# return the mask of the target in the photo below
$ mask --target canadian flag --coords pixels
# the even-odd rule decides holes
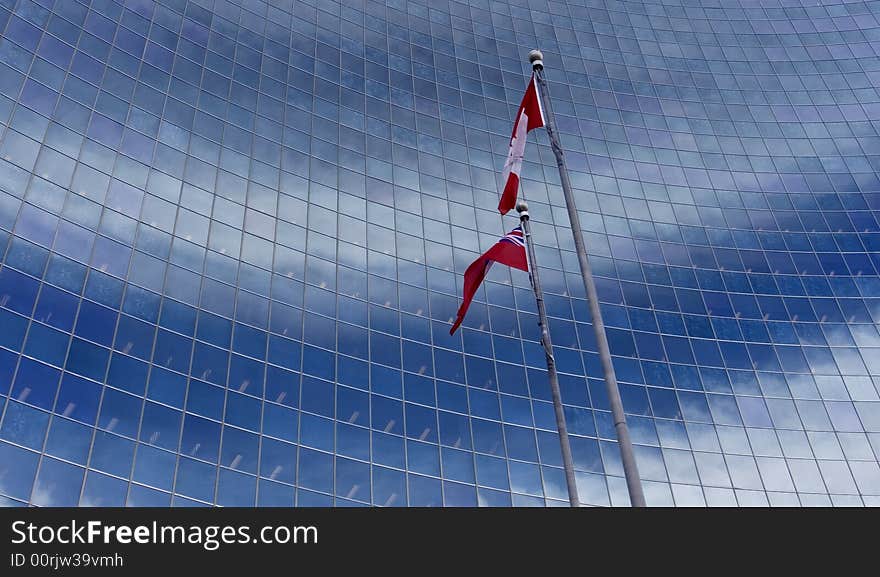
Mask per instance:
[[[501,214],[505,214],[515,206],[520,177],[521,166],[526,144],[527,133],[533,129],[545,126],[545,117],[537,91],[536,82],[533,75],[520,106],[513,129],[508,156],[504,166],[505,187],[502,193],[498,208]]]

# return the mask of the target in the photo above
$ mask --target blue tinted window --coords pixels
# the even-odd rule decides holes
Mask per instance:
[[[567,504],[557,426],[527,273],[495,263],[477,293],[459,332],[448,334],[461,298],[465,269],[505,233],[517,215],[495,213],[505,146],[529,74],[510,49],[512,29],[544,37],[549,21],[558,42],[545,46],[546,73],[627,421],[650,505],[875,504],[880,332],[880,233],[873,64],[871,20],[863,8],[717,7],[715,3],[622,3],[569,9],[501,1],[467,11],[455,4],[375,14],[361,6],[303,11],[279,2],[235,8],[167,3],[160,9],[26,0],[0,11],[0,124],[0,458],[0,501],[21,505],[552,506]],[[534,241],[581,500],[588,505],[626,505],[626,491],[596,338],[546,130],[530,132],[518,191],[531,205]],[[448,66],[453,52],[468,66]]]

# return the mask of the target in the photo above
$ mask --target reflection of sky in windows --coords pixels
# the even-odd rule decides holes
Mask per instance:
[[[564,19],[505,6],[360,10],[348,5],[201,8],[58,3],[51,9],[26,1],[0,12],[0,499],[9,505],[564,505],[565,493],[534,307],[526,276],[494,266],[456,337],[447,335],[465,267],[510,227],[495,212],[498,174],[527,67],[520,49],[544,40],[557,125],[566,150],[624,403],[649,503],[688,505],[877,505],[880,482],[880,303],[877,157],[876,16],[873,6],[740,7],[560,4]],[[521,187],[529,203],[582,501],[596,505],[624,505],[627,501],[596,349],[551,152],[543,132],[528,144]]]

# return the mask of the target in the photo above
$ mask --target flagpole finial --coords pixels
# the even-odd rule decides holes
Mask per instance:
[[[520,201],[516,206],[516,210],[519,212],[521,220],[529,218],[528,206],[525,201]]]
[[[543,53],[539,50],[535,49],[530,51],[529,56],[529,60],[532,65],[535,69],[543,69]]]

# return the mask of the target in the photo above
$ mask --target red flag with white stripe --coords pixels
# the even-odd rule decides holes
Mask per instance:
[[[462,322],[472,300],[483,280],[494,262],[498,262],[517,269],[528,271],[528,265],[522,228],[517,227],[503,237],[492,247],[472,263],[466,270],[464,277],[463,301],[458,311],[456,319],[450,331],[450,335],[456,331]]]
[[[538,96],[536,82],[533,75],[525,94],[516,117],[511,139],[508,157],[504,166],[505,187],[500,200],[498,208],[501,214],[505,214],[515,206],[519,184],[522,161],[526,144],[527,133],[533,129],[545,126],[544,113]]]

